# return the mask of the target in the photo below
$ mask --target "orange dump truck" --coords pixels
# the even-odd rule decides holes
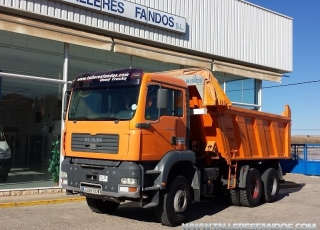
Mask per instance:
[[[252,110],[234,107],[210,71],[203,69],[190,69],[153,73],[146,73],[139,69],[123,69],[125,70],[91,72],[80,75],[73,82],[71,90],[65,95],[63,146],[63,161],[61,167],[61,184],[68,194],[80,194],[86,197],[88,206],[95,212],[111,214],[125,200],[136,201],[144,208],[154,207],[157,218],[163,225],[176,226],[184,221],[186,210],[192,201],[200,201],[204,195],[228,196],[233,204],[251,207],[257,206],[261,202],[276,202],[279,191],[279,182],[284,181],[279,160],[290,157],[290,138],[291,116],[289,106],[285,106],[285,110],[281,116]]]

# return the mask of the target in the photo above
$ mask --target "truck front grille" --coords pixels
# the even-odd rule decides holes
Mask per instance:
[[[85,134],[72,134],[72,151],[91,152],[105,153],[114,154],[118,153],[119,141],[119,135],[117,134],[99,134],[95,135]]]

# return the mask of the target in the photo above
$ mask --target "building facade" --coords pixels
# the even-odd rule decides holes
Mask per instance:
[[[48,172],[48,165],[51,154],[52,143],[60,139],[63,126],[62,115],[63,95],[74,78],[81,73],[96,70],[106,70],[126,68],[141,68],[146,71],[160,71],[192,67],[207,68],[212,71],[235,106],[241,106],[257,110],[261,110],[262,81],[280,81],[282,74],[292,71],[292,18],[271,11],[242,0],[166,0],[160,1],[146,0],[0,0],[0,84],[1,94],[0,121],[6,141],[11,149],[12,166],[7,178],[0,176],[0,190],[32,188],[44,188],[53,186],[52,178]],[[0,163],[9,155],[0,153]]]

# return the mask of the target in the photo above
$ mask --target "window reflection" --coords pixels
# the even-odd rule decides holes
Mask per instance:
[[[5,138],[10,148],[12,157],[11,168],[6,181],[0,181],[0,189],[43,187],[49,187],[53,186],[53,182],[48,170],[49,159],[51,156],[51,143],[60,138],[61,128],[61,106],[62,85],[57,83],[34,81],[9,77],[0,77],[1,85],[1,91],[0,124],[3,128]]]
[[[159,110],[157,107],[157,92],[160,87],[158,86],[160,85],[149,85],[148,88],[146,103],[145,119],[148,120],[155,120],[159,119],[159,116],[177,116],[182,117],[183,115],[183,95],[181,90],[171,89],[172,88],[162,87],[162,88],[167,90],[168,95],[167,102],[167,107],[163,109]]]
[[[4,72],[45,78],[58,79],[62,79],[62,75],[64,56],[63,57],[64,47],[62,42],[39,38],[11,32],[0,30],[0,52],[1,56],[0,61],[0,70]]]
[[[256,80],[254,79],[250,79],[235,75],[228,74],[219,72],[215,72],[214,75],[218,80],[220,85],[225,91],[230,100],[232,101],[233,105],[247,108],[252,109],[257,109],[259,108],[258,101],[258,96],[256,92],[257,91],[256,86]],[[244,104],[249,104],[247,105]]]

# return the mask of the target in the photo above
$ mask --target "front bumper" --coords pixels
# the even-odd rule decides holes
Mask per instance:
[[[11,164],[12,158],[10,157],[11,158],[4,159],[0,159],[0,175],[5,175],[9,173],[11,168]]]
[[[65,158],[61,165],[62,177],[62,188],[71,191],[82,194],[86,196],[92,196],[109,199],[114,198],[118,199],[121,198],[138,198],[141,190],[141,169],[137,163],[133,162],[119,162],[100,160],[83,159],[69,158]],[[133,178],[137,179],[137,185],[127,185],[121,184],[121,178]],[[127,188],[133,188],[136,187],[136,192],[131,192],[123,191]],[[66,173],[68,177],[63,177]]]

